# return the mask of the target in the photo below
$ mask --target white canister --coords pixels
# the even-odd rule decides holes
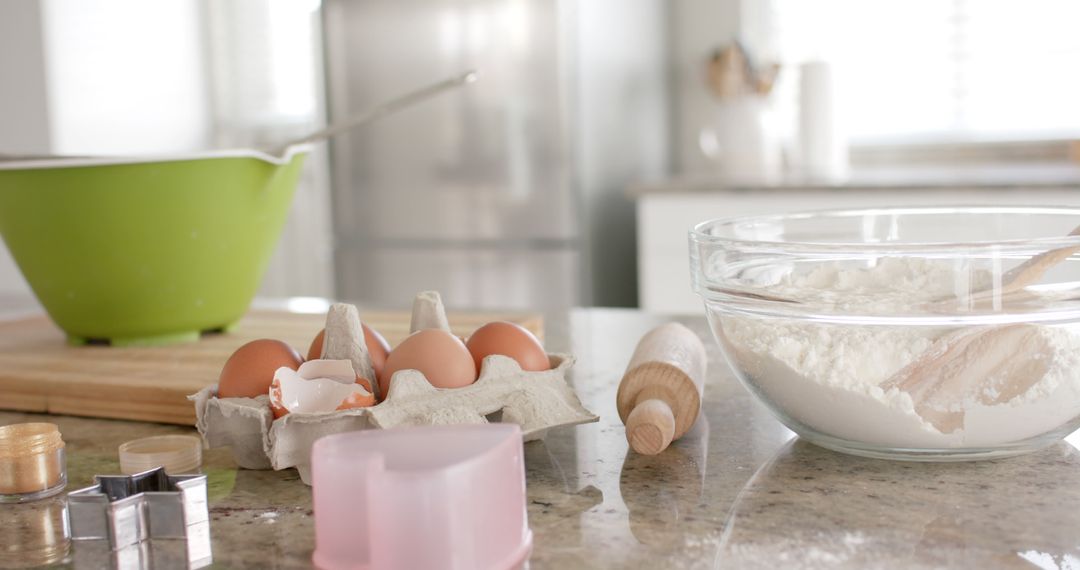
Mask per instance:
[[[846,135],[834,70],[831,64],[821,61],[811,61],[800,65],[799,124],[799,136],[798,163],[802,174],[810,180],[836,181],[845,179],[849,173],[848,139]]]

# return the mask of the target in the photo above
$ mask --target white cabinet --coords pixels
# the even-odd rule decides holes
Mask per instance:
[[[695,314],[702,311],[701,302],[690,288],[687,233],[692,226],[702,221],[719,217],[780,213],[819,209],[897,206],[972,205],[1080,205],[1080,188],[947,189],[943,188],[909,189],[785,189],[734,191],[652,192],[639,195],[637,202],[639,303],[641,308],[653,312]]]

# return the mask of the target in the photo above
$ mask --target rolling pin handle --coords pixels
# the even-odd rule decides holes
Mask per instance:
[[[664,400],[652,398],[641,402],[636,405],[627,417],[626,426],[627,438],[632,448],[638,453],[646,455],[654,455],[666,449],[674,437],[675,431],[675,418],[672,409]]]

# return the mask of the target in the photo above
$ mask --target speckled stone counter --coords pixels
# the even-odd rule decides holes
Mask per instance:
[[[709,338],[710,366],[702,417],[688,435],[657,457],[638,456],[628,450],[614,404],[614,390],[638,337],[663,319],[633,311],[581,310],[548,318],[548,348],[578,355],[572,379],[585,406],[602,416],[599,423],[555,431],[546,441],[525,444],[530,522],[535,538],[531,568],[838,568],[957,567],[1080,568],[1080,451],[1066,441],[1033,455],[989,462],[950,464],[899,463],[843,456],[797,440],[735,382]],[[222,568],[308,568],[314,542],[310,491],[293,472],[237,470],[226,449],[206,452],[214,566]],[[68,444],[70,490],[89,484],[94,474],[118,472],[116,449],[120,442],[142,436],[193,431],[173,426],[0,412],[0,424],[28,421],[52,421],[59,425]],[[0,567],[24,566],[46,554],[67,558],[60,567],[99,567],[111,563],[107,557],[80,556],[81,543],[69,549],[58,530],[62,499],[23,505],[0,505]],[[704,319],[681,319],[706,338]]]

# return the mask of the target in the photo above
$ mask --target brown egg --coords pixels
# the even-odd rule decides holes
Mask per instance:
[[[488,355],[496,354],[507,356],[517,361],[524,371],[541,371],[550,369],[549,359],[537,338],[528,330],[514,323],[500,321],[486,324],[475,331],[469,338],[466,345],[474,360],[476,366],[479,371],[483,360]]]
[[[384,396],[388,393],[390,381],[394,373],[400,370],[412,369],[419,370],[434,387],[441,388],[457,388],[472,384],[477,379],[477,372],[472,357],[462,341],[453,335],[440,329],[424,329],[412,334],[393,349],[386,361],[380,381],[381,392]]]
[[[381,377],[390,349],[389,344],[381,334],[362,323],[366,347],[371,357],[373,366],[377,379]],[[322,329],[313,340],[308,350],[307,356],[307,360],[312,360],[319,359],[321,356],[325,339],[325,329]]]
[[[254,397],[268,393],[275,371],[282,366],[296,370],[303,361],[298,352],[288,344],[278,340],[268,339],[260,339],[245,344],[233,353],[222,368],[218,385],[218,398],[237,397]]]
[[[306,360],[315,360],[321,358],[323,346],[324,346],[326,329],[324,327],[315,337],[310,345],[306,356]]]

